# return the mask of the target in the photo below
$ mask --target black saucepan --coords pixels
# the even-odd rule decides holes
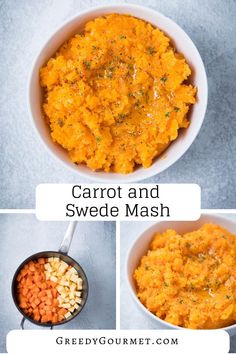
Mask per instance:
[[[21,323],[21,328],[24,329],[24,323],[26,319],[35,324],[41,326],[54,328],[52,327],[64,324],[72,320],[80,314],[86,303],[88,295],[88,281],[85,273],[83,269],[78,262],[66,254],[68,253],[73,236],[77,223],[78,222],[70,222],[64,238],[59,250],[60,251],[45,251],[37,253],[32,255],[22,262],[15,272],[12,283],[12,295],[15,305],[19,311],[23,316]],[[17,294],[17,277],[20,271],[24,266],[26,264],[32,261],[36,260],[40,258],[49,258],[51,257],[57,257],[76,269],[79,275],[83,279],[82,297],[82,301],[78,309],[74,311],[72,315],[69,318],[57,323],[49,324],[51,323],[42,323],[37,321],[26,315],[22,309],[19,306]]]

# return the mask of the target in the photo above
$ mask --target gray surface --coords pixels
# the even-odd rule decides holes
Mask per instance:
[[[129,251],[135,241],[141,233],[153,224],[152,222],[121,222],[121,246],[120,250],[121,258],[121,280],[120,278],[121,290],[120,288],[121,294],[120,302],[121,312],[120,314],[121,318],[121,329],[164,329],[152,321],[139,309],[131,296],[127,281],[126,272],[126,264]],[[231,352],[236,353],[236,336],[232,336],[230,341],[231,345]],[[228,218],[232,219],[236,222],[236,214],[223,214]]]
[[[87,304],[79,316],[67,324],[57,327],[61,329],[115,329],[115,276],[115,223],[111,222],[107,223],[99,222],[82,222],[78,224],[70,250],[69,255],[80,263],[84,270],[88,278],[89,286],[89,295]],[[24,259],[33,254],[45,250],[57,250],[61,242],[67,227],[67,222],[41,222],[37,221],[34,215],[14,215],[0,214],[0,298],[0,303],[5,305],[0,307],[0,352],[5,352],[5,339],[8,332],[13,329],[19,329],[20,321],[22,317],[14,305],[11,295],[11,281],[17,268]],[[27,322],[25,328],[34,329],[40,328]]]
[[[26,88],[27,78],[32,61],[51,32],[67,18],[83,9],[96,5],[109,4],[115,1],[81,0],[27,0],[23,1],[11,0],[1,0],[0,5],[0,24],[1,46],[0,50],[1,82],[0,108],[1,112],[0,148],[0,168],[1,172],[0,181],[0,208],[34,208],[35,185],[44,182],[65,182],[69,183],[88,182],[68,170],[51,156],[46,151],[32,127],[27,109]],[[234,42],[236,35],[236,1],[232,0],[137,0],[130,3],[142,4],[157,10],[170,17],[183,27],[198,47],[206,66],[209,83],[209,104],[207,114],[200,134],[191,147],[181,160],[155,178],[148,179],[147,182],[196,182],[202,187],[202,204],[204,208],[231,208],[236,206],[236,197],[235,193],[236,179],[235,171],[236,167],[236,121],[235,117],[236,103],[236,63],[235,56],[236,50]],[[128,2],[120,0],[119,4]]]

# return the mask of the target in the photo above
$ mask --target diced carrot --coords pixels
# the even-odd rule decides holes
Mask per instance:
[[[19,273],[16,279],[18,282],[21,280],[22,276],[22,275],[23,274]]]
[[[59,322],[58,321],[58,315],[56,314],[54,314],[52,318],[52,322],[55,323]]]
[[[20,302],[20,304],[19,304],[22,309],[24,309],[28,308],[28,306],[26,302]]]
[[[41,285],[41,289],[45,290],[46,288],[47,290],[47,284],[46,283],[42,283]]]
[[[40,309],[39,312],[41,316],[44,316],[46,312],[44,311],[46,310]]]
[[[29,290],[25,296],[27,299],[30,299],[32,295],[30,291]]]
[[[45,323],[57,323],[64,320],[64,315],[69,311],[66,309],[60,308],[58,298],[59,294],[56,288],[58,283],[46,279],[45,268],[46,259],[42,258],[35,261],[31,261],[22,268],[19,272],[16,279],[17,293],[19,305],[26,315],[34,319],[35,321]]]
[[[36,286],[34,289],[34,293],[38,295],[40,291],[40,289]]]
[[[47,282],[50,284],[52,288],[56,288],[57,287],[57,283],[50,280]]]
[[[23,277],[27,274],[27,270],[25,269],[23,269],[21,273],[22,278]]]
[[[54,300],[53,298],[53,304],[54,306],[58,306],[58,301],[56,297]]]
[[[52,289],[52,294],[54,298],[57,298],[58,294],[58,293],[56,289]]]
[[[36,284],[38,282],[42,279],[41,278],[38,274],[34,276],[34,280]]]
[[[46,292],[47,291],[43,290],[39,292],[38,297],[41,298],[45,297],[46,293]]]
[[[54,298],[53,297],[51,290],[47,290],[46,293],[47,291],[47,297],[50,299]]]
[[[52,304],[52,299],[48,299],[44,302],[48,305],[51,306]]]
[[[39,314],[39,310],[38,307],[33,310],[33,314],[35,315]]]
[[[26,296],[28,292],[28,289],[27,288],[23,288],[22,293],[22,295]]]
[[[29,268],[30,271],[33,272],[36,270],[35,266],[34,265],[30,265]]]
[[[35,320],[39,322],[40,318],[40,316],[41,315],[38,314],[34,315],[34,320]]]
[[[39,309],[43,309],[44,307],[44,303],[42,301],[39,305]]]
[[[63,308],[61,308],[58,312],[58,314],[64,316],[67,312],[67,310]]]
[[[40,301],[37,297],[34,302],[36,305],[37,307],[40,303]]]
[[[48,322],[48,317],[45,313],[45,315],[42,315],[41,322],[44,323]]]
[[[46,263],[44,258],[39,258],[38,261],[39,264],[45,264]]]
[[[52,322],[50,321],[52,321],[53,314],[52,316],[52,311],[48,311],[47,313],[48,321]]]

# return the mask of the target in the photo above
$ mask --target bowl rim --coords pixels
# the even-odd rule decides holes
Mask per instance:
[[[32,323],[39,326],[44,327],[53,327],[63,325],[69,322],[77,317],[83,310],[86,304],[88,299],[89,289],[89,285],[87,276],[84,270],[81,265],[77,261],[67,254],[64,253],[59,251],[50,251],[46,250],[48,251],[43,251],[35,253],[29,256],[22,261],[16,269],[12,279],[11,286],[11,293],[13,301],[17,309],[22,315],[23,317]],[[86,285],[86,290],[83,304],[77,312],[71,317],[60,322],[54,323],[42,323],[37,321],[25,314],[25,313],[19,306],[19,305],[15,291],[15,287],[17,279],[17,277],[20,271],[24,266],[25,265],[31,261],[34,260],[41,258],[45,258],[47,257],[43,254],[47,254],[52,253],[58,255],[58,259],[61,256],[65,256],[70,259],[71,263],[72,262],[81,269],[81,274],[83,275]]]
[[[145,6],[126,3],[128,4],[115,4],[94,6],[78,12],[74,15],[65,20],[54,29],[47,38],[43,41],[39,49],[33,59],[30,68],[27,83],[27,105],[31,123],[39,139],[46,149],[54,159],[56,158],[61,164],[69,170],[74,172],[78,176],[80,176],[92,181],[99,182],[107,182],[128,183],[141,181],[158,175],[170,167],[182,158],[197,137],[204,121],[207,109],[208,99],[208,84],[205,66],[201,56],[195,44],[188,34],[176,22],[155,9]],[[202,75],[202,86],[204,90],[204,98],[202,98],[202,107],[201,118],[195,128],[195,130],[188,135],[188,139],[179,151],[170,158],[169,158],[167,163],[158,168],[158,172],[152,170],[157,162],[157,168],[159,162],[154,160],[152,164],[149,168],[145,168],[141,165],[136,168],[141,171],[139,175],[135,173],[137,169],[127,174],[123,174],[114,172],[94,171],[90,170],[87,166],[82,166],[88,168],[88,172],[80,169],[80,165],[77,165],[72,162],[63,160],[56,151],[53,150],[48,144],[36,125],[36,121],[38,120],[33,113],[32,107],[31,88],[33,85],[33,79],[35,74],[35,70],[40,56],[45,50],[45,49],[57,34],[61,30],[72,22],[81,17],[94,13],[94,18],[101,16],[96,14],[97,11],[102,11],[106,12],[110,10],[110,13],[123,13],[121,9],[127,9],[127,14],[130,10],[130,15],[144,20],[145,21],[150,22],[149,15],[155,15],[171,25],[175,26],[187,39],[191,44],[194,51],[194,55],[198,60]],[[139,10],[144,12],[143,18],[137,16],[131,13],[133,10]],[[173,141],[161,155],[156,157],[157,159],[167,152],[169,148],[175,141]],[[176,39],[167,33],[172,40]]]
[[[176,222],[174,221],[168,220],[166,221],[159,221],[150,225],[146,228],[137,236],[131,244],[127,251],[126,255],[125,264],[125,270],[126,282],[128,286],[129,292],[131,296],[135,303],[142,312],[146,313],[148,317],[155,321],[158,324],[163,324],[164,328],[174,329],[179,330],[197,330],[174,325],[166,321],[161,319],[148,310],[141,302],[136,295],[129,280],[130,276],[129,267],[130,255],[133,249],[142,237],[147,233],[151,234],[151,232],[153,233],[158,224],[165,222],[165,223],[172,222]],[[229,222],[236,225],[236,221],[231,220],[225,216],[220,215],[217,213],[211,214],[213,213],[208,213],[202,212],[199,219],[190,221],[176,221],[180,223],[183,222],[195,222],[199,221],[202,216],[207,217],[212,217],[217,219],[223,222]],[[228,326],[215,329],[206,329],[209,330],[220,330],[231,331],[232,329],[236,329],[236,322],[235,324]],[[202,330],[207,330],[205,329],[199,329]],[[235,236],[236,238],[236,233]]]

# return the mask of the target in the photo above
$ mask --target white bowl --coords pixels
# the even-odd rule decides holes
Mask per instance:
[[[140,262],[140,258],[147,253],[151,240],[156,232],[163,232],[167,229],[171,228],[175,229],[178,233],[184,233],[195,230],[201,227],[204,223],[211,222],[217,224],[230,231],[231,233],[236,234],[236,222],[233,221],[221,216],[208,214],[202,214],[199,220],[195,221],[176,221],[168,222],[170,221],[161,222],[157,223],[149,228],[145,231],[136,239],[128,253],[127,266],[127,282],[133,298],[135,302],[138,307],[158,328],[169,329],[183,329],[182,327],[176,326],[169,323],[159,318],[150,312],[138,299],[136,294],[135,283],[133,278],[133,274]],[[231,335],[236,335],[236,324],[223,328]]]
[[[80,13],[65,23],[57,29],[46,43],[37,57],[35,61],[30,75],[29,86],[29,108],[33,121],[35,127],[44,144],[52,154],[64,163],[67,167],[81,175],[96,181],[117,183],[138,181],[155,175],[166,169],[180,158],[190,146],[196,137],[203,122],[207,104],[207,97],[208,93],[207,80],[203,62],[197,49],[186,33],[174,22],[156,11],[148,8],[135,5],[128,4],[126,5],[114,5],[94,8]],[[53,142],[50,136],[49,128],[43,117],[42,108],[42,91],[39,80],[39,70],[46,62],[49,58],[53,56],[58,49],[65,41],[83,28],[86,22],[99,16],[110,13],[122,13],[131,15],[147,21],[163,30],[171,39],[178,51],[183,54],[191,67],[193,72],[190,82],[198,88],[197,98],[197,102],[191,109],[190,115],[191,123],[188,129],[181,132],[177,140],[174,141],[164,153],[165,158],[159,157],[158,156],[150,168],[146,169],[139,167],[132,173],[125,175],[114,173],[94,172],[87,167],[82,165],[76,165],[71,162],[65,150],[61,147]]]

